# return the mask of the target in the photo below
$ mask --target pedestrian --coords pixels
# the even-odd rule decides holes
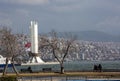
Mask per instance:
[[[93,69],[96,73],[97,69],[97,65],[94,65],[94,69]]]
[[[99,71],[101,72],[102,70],[102,65],[100,63],[98,66]]]

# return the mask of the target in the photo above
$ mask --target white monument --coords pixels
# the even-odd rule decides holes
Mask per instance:
[[[40,57],[38,53],[38,23],[34,21],[31,21],[30,30],[31,46],[31,47],[30,51],[31,49],[30,55],[31,55],[29,60],[28,63],[44,63],[44,62]]]

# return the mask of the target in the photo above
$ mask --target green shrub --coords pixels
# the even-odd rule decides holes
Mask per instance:
[[[17,78],[18,77],[0,77],[0,81],[18,81]]]

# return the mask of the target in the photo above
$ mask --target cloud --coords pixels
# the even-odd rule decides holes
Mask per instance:
[[[75,11],[86,11],[93,10],[93,11],[101,9],[104,10],[108,11],[108,10],[112,11],[116,11],[116,12],[120,10],[120,6],[116,1],[104,0],[96,1],[98,0],[53,0],[51,1],[52,5],[51,6],[50,5],[51,9],[57,12],[62,12],[73,11],[77,10]]]
[[[71,28],[66,28],[66,30],[72,30],[73,28],[77,30],[99,30],[103,30],[105,31],[109,29],[110,30],[116,29],[118,30],[120,26],[120,4],[120,0],[80,0],[0,0],[0,24],[12,24],[14,28],[19,26],[20,29],[20,26],[27,27],[30,20],[33,19],[38,20],[38,21],[43,28],[46,28],[43,30],[47,31],[51,29],[54,28],[55,28],[62,31],[65,27],[69,27]],[[13,25],[12,23],[13,21]],[[49,24],[46,24],[47,23]],[[49,26],[49,29],[48,28]],[[77,28],[74,28],[75,27]]]
[[[32,5],[36,5],[45,4],[49,2],[49,0],[4,0],[0,2],[6,2],[10,3],[21,4]]]
[[[9,27],[12,26],[12,21],[9,19],[3,19],[3,17],[0,21],[0,25]]]
[[[108,17],[105,19],[101,21],[96,24],[97,29],[102,31],[109,32],[113,32],[111,33],[115,32],[114,33],[119,31],[120,29],[120,16],[111,16],[113,17]]]
[[[0,25],[7,26],[11,26],[12,25],[12,21],[10,20],[9,15],[3,12],[0,12]]]
[[[65,12],[76,11],[82,9],[86,7],[89,1],[77,0],[52,0],[51,3],[53,5],[50,6],[51,10],[58,12]]]
[[[116,16],[112,17],[108,17],[104,20],[98,23],[97,26],[101,27],[105,26],[103,27],[109,27],[107,28],[114,27],[119,27],[120,25],[120,16]]]
[[[81,6],[79,5],[66,5],[62,6],[54,6],[51,8],[53,11],[60,12],[64,12],[73,11],[81,8]]]
[[[52,0],[59,3],[69,3],[80,2],[84,0],[82,0]]]
[[[28,10],[22,9],[17,9],[16,12],[16,14],[19,14],[23,16],[27,16],[28,17],[30,13]]]

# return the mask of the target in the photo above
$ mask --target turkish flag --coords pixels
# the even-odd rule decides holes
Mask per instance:
[[[31,43],[29,41],[26,45],[25,43],[25,47],[30,48],[31,47]]]

